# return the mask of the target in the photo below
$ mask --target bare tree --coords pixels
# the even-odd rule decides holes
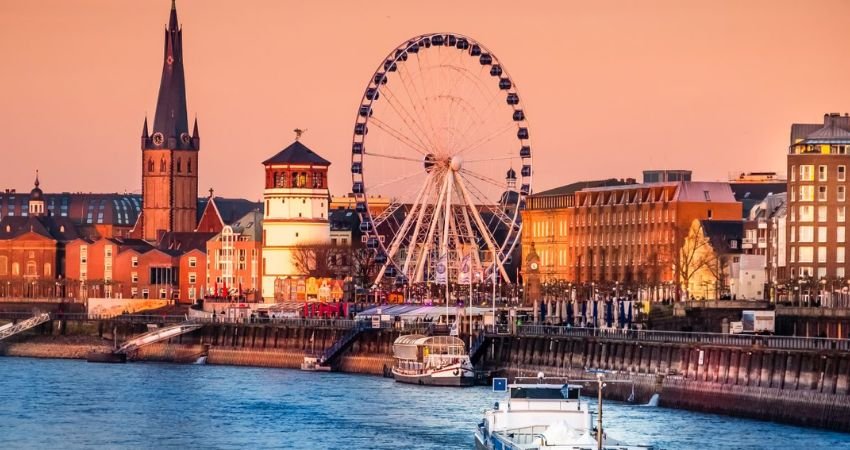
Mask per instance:
[[[343,278],[347,272],[347,267],[346,258],[349,251],[349,247],[333,245],[334,244],[321,243],[317,244],[310,244],[299,246],[292,251],[292,262],[296,271],[308,277],[327,278]]]
[[[685,290],[685,298],[689,297],[691,293],[690,286],[693,278],[701,271],[709,270],[717,265],[716,255],[709,239],[705,234],[699,219],[695,219],[692,223],[682,241],[682,245],[679,250],[677,257],[674,261],[674,266],[675,272],[679,274],[679,279]]]

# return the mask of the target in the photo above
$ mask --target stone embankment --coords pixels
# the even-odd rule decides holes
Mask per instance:
[[[34,336],[24,340],[18,340],[11,342],[0,343],[0,355],[7,356],[67,359],[85,359],[88,353],[94,351],[105,352],[111,350],[111,342],[96,336]]]
[[[610,383],[602,394],[607,398],[645,403],[657,393],[662,406],[741,416],[846,431],[850,430],[850,353],[841,350],[823,349],[819,351],[662,342],[632,341],[614,341],[596,337],[512,337],[492,337],[485,355],[485,366],[510,376],[532,376],[538,372],[575,379],[594,377],[592,370],[605,370],[607,379],[620,379],[631,383]],[[587,393],[596,393],[592,386]]]

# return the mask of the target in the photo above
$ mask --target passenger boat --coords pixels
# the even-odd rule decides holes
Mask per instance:
[[[628,445],[615,440],[602,431],[600,443],[599,427],[593,427],[593,415],[588,409],[588,404],[580,399],[581,386],[539,377],[535,378],[518,378],[514,384],[507,384],[507,379],[494,379],[494,390],[508,392],[505,401],[496,403],[492,410],[487,410],[475,433],[475,450],[585,450],[596,449],[619,450],[652,450],[654,446]]]
[[[301,364],[301,371],[313,371],[328,372],[332,370],[330,366],[323,365],[321,359],[316,357],[309,356],[305,356]]]
[[[399,382],[423,385],[450,386],[470,386],[474,384],[475,378],[474,369],[462,340],[453,336],[404,335],[396,339],[393,346],[394,362],[392,373],[395,380]]]

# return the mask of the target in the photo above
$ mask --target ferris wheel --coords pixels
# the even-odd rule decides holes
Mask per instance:
[[[519,212],[531,190],[532,154],[526,114],[514,81],[494,54],[481,44],[468,37],[450,33],[436,33],[413,37],[391,51],[374,72],[362,97],[355,120],[352,149],[352,188],[366,246],[376,252],[375,261],[380,267],[374,283],[390,278],[397,283],[446,282],[452,280],[496,280],[496,274],[507,282],[509,278],[505,266],[518,242],[522,227]]]

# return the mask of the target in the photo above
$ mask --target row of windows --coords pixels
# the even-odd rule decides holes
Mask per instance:
[[[799,181],[815,181],[815,165],[800,165],[798,170],[797,166],[793,165],[792,164],[790,172],[791,176],[791,181],[797,181],[797,176],[799,171]],[[829,166],[825,165],[819,165],[817,168],[817,177],[818,181],[828,181],[829,177]],[[840,165],[836,167],[835,174],[838,181],[846,181],[846,165]]]
[[[792,268],[791,273],[792,279],[798,276],[805,277],[815,278],[815,273],[812,267],[808,266],[804,266],[797,268]],[[827,272],[826,267],[819,267],[817,270],[817,279],[825,278],[827,276]],[[837,267],[834,274],[836,278],[845,278],[845,267]]]
[[[38,265],[36,261],[32,260],[26,262],[24,275],[27,276],[46,276],[44,277],[52,276],[52,263],[43,263],[43,270],[41,274],[38,273]],[[0,255],[0,276],[4,276],[8,275],[17,276],[21,276],[21,264],[18,262],[13,262],[10,267],[8,261],[8,257],[4,255]]]
[[[288,187],[297,188],[305,188],[309,187],[316,188],[324,188],[324,177],[322,172],[313,172],[311,178],[307,172],[273,172],[273,186],[277,188],[284,188]],[[312,183],[307,182],[312,178]]]
[[[654,224],[671,223],[675,222],[676,215],[668,210],[654,212],[646,211],[641,213],[636,211],[628,212],[593,214],[581,214],[571,217],[570,220],[560,220],[557,222],[558,226],[558,235],[565,236],[575,227],[638,224]],[[551,236],[554,231],[554,220],[544,221],[533,222],[532,227],[532,236],[539,237]]]
[[[824,243],[828,242],[827,231],[827,226],[821,226],[816,227],[812,226],[801,226],[798,228],[791,225],[790,242],[809,243],[817,242],[820,243]],[[845,226],[835,227],[835,238],[834,242],[841,243],[845,242]],[[817,231],[817,241],[815,241],[815,231]]]
[[[168,165],[166,160],[163,156],[160,161],[159,172],[163,173],[167,173]],[[154,172],[155,164],[153,159],[149,158],[147,166],[147,171],[151,173]],[[187,159],[186,163],[187,173],[192,175],[193,171],[192,164],[192,159]],[[176,160],[176,173],[182,173],[182,160],[178,157]]]
[[[797,191],[791,189],[791,202],[800,201],[815,201],[815,185],[799,185]],[[828,190],[827,186],[817,186],[817,200],[823,202],[828,200]],[[843,202],[846,200],[846,186],[837,186],[836,193],[836,201]],[[799,196],[796,195],[798,190]]]
[[[814,263],[816,254],[818,263],[827,263],[827,247],[823,246],[814,247],[812,246],[791,246],[790,262],[809,263]],[[844,263],[846,251],[845,247],[835,247],[836,253],[835,260],[829,262]]]
[[[829,219],[827,206],[819,206],[815,207],[811,205],[804,205],[794,208],[793,206],[790,210],[790,216],[789,221],[793,223],[796,222],[815,222],[815,212],[817,212],[817,222],[824,223],[828,221]],[[835,209],[834,221],[841,223],[845,222],[846,216],[846,206],[837,206]]]

